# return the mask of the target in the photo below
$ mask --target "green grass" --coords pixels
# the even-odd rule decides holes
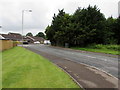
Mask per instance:
[[[73,81],[68,75],[59,68],[57,67],[46,59],[41,56],[30,51],[24,48],[20,47],[16,47],[14,48],[3,52],[2,66],[3,70],[2,75],[3,75],[2,80],[2,87],[5,88],[79,88],[79,86],[74,82]]]
[[[72,49],[81,50],[94,52],[98,52],[103,53],[116,55],[120,55],[119,48],[120,50],[120,45],[106,45],[98,44],[96,45],[90,45],[86,47],[71,47]]]

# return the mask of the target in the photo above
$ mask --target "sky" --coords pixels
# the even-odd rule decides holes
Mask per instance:
[[[23,33],[25,35],[29,32],[33,33],[33,35],[35,35],[39,32],[44,32],[47,26],[51,24],[53,15],[58,13],[58,9],[64,9],[65,12],[71,14],[73,14],[78,7],[85,8],[89,6],[87,5],[95,6],[93,5],[97,5],[97,6],[105,16],[107,18],[111,16],[112,16],[115,18],[119,17],[118,16],[118,3],[120,0],[0,0],[0,26],[2,26],[2,28],[0,28],[0,33],[4,33],[6,34],[10,32],[17,33],[18,33],[22,34],[22,10],[32,10],[32,12],[25,11],[24,14],[24,26]]]

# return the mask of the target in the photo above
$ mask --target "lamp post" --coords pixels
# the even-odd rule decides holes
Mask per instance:
[[[23,35],[24,23],[24,13],[25,11],[28,12],[32,12],[32,10],[26,10],[22,10],[22,46],[23,44]]]

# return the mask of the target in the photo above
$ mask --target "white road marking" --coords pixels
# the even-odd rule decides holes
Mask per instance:
[[[96,58],[104,61],[108,61],[108,59],[100,58],[95,57],[91,56],[85,56],[91,58]]]
[[[107,59],[103,59],[103,58],[100,60],[107,61]]]
[[[86,56],[91,58],[95,58],[97,57],[90,56]]]

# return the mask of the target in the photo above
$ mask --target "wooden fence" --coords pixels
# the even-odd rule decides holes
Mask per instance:
[[[18,45],[17,44],[17,43],[11,40],[0,40],[0,51],[3,51],[11,48]]]

